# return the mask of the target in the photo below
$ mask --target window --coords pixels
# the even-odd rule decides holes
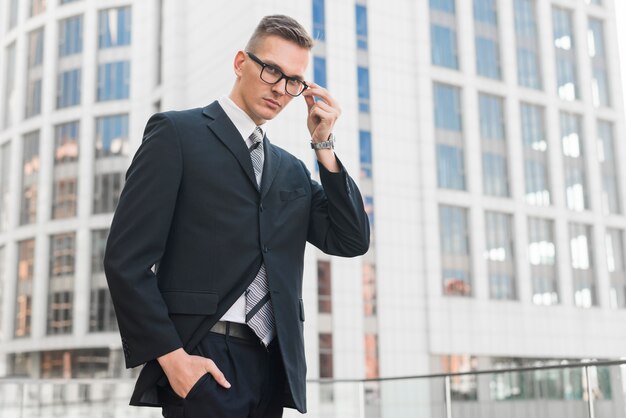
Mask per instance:
[[[453,14],[449,14],[436,10],[431,9],[431,62],[434,65],[455,69],[459,69],[458,58],[457,35],[456,24],[456,16]]]
[[[597,151],[602,177],[602,203],[604,214],[617,214],[621,213],[621,207],[620,203],[621,197],[619,192],[620,186],[615,157],[614,134],[613,124],[609,122],[600,120],[597,124],[597,134],[598,138]]]
[[[318,313],[332,313],[332,297],[331,274],[331,265],[329,261],[324,261],[318,260],[317,264],[318,280]]]
[[[604,39],[604,26],[602,21],[597,19],[589,19],[588,36],[588,49],[591,60],[592,68],[592,83],[591,87],[592,93],[592,100],[595,107],[607,107],[611,105],[610,90],[608,75],[608,65]]]
[[[462,375],[452,376],[450,381],[451,401],[466,401],[477,400],[477,375]],[[476,357],[468,355],[445,355],[437,357],[440,363],[437,367],[440,368],[442,373],[447,373],[456,374],[472,372],[477,370],[478,364]]]
[[[6,29],[10,30],[14,28],[17,24],[18,18],[18,0],[10,0],[9,4],[8,23],[8,28]]]
[[[96,140],[95,147],[96,159],[100,159],[117,156],[127,156],[129,152],[128,147],[128,136],[129,122],[128,115],[124,114],[101,117],[96,119]]]
[[[16,42],[12,42],[6,49],[5,58],[6,56],[5,69],[6,73],[5,84],[4,104],[3,127],[8,128],[14,124],[16,115],[13,109],[15,108],[16,104],[15,102],[16,98],[15,79],[16,71]]]
[[[495,0],[474,0],[473,8],[475,32],[476,57],[477,73],[482,76],[495,79],[502,79],[501,75],[499,43],[497,5]]]
[[[102,230],[94,230],[91,234],[91,281],[90,312],[89,331],[94,332],[113,331],[117,330],[117,323],[115,313],[109,291],[104,272],[103,259],[109,230],[104,229]]]
[[[357,44],[357,48],[362,49],[368,49],[368,37],[367,14],[367,10],[366,6],[359,4],[355,5],[356,23],[356,30]]]
[[[376,266],[371,262],[364,262],[362,268],[362,279],[363,299],[364,317],[371,317],[377,315],[377,300],[376,277]],[[370,223],[373,223],[373,218],[370,218]]]
[[[46,10],[46,6],[47,0],[30,0],[30,11],[29,15],[32,17],[40,14],[45,12]]]
[[[467,210],[463,208],[441,205],[439,208],[439,220],[441,255],[443,294],[448,295],[470,296],[472,292],[470,265],[470,255],[469,232],[467,221]]]
[[[360,130],[359,133],[360,164],[361,171],[360,172],[361,179],[371,179],[373,170],[372,165],[372,137],[370,131]]]
[[[359,66],[357,70],[358,82],[358,90],[359,108],[359,112],[364,113],[370,113],[370,101],[369,70],[367,67],[363,67]]]
[[[380,377],[379,368],[378,343],[378,337],[376,334],[368,333],[364,335],[365,359],[365,379],[375,379]]]
[[[59,21],[59,57],[63,57],[81,53],[83,48],[83,16],[79,15]]]
[[[544,113],[544,108],[526,103],[521,103],[520,109],[525,173],[525,199],[528,204],[539,206],[547,206],[551,204],[551,196],[549,183],[548,154],[548,144],[545,130]]]
[[[581,117],[572,113],[561,112],[560,118],[561,138],[563,153],[565,185],[566,187],[566,203],[568,208],[575,211],[581,211],[589,209],[587,198],[586,174],[584,150],[581,126]]]
[[[480,119],[483,171],[483,185],[484,193],[488,195],[503,197],[509,197],[509,184],[507,150],[507,146],[505,134],[503,107],[503,101],[500,97],[483,94],[479,94]]]
[[[556,247],[554,237],[554,222],[549,220],[537,218],[528,218],[528,255],[530,267],[530,273],[532,289],[532,300],[535,305],[553,305],[559,303],[558,279],[556,267]]]
[[[626,262],[625,257],[626,255],[624,243],[624,230],[607,228],[605,238],[606,242],[607,266],[610,277],[610,287],[609,300],[611,308],[626,308]]]
[[[559,97],[564,100],[571,101],[575,100],[579,98],[577,83],[577,72],[576,53],[572,25],[572,12],[561,8],[554,7],[552,16],[553,30],[553,38],[555,50],[557,81],[557,92]]]
[[[8,223],[9,197],[9,178],[11,158],[11,142],[6,142],[0,146],[0,232],[4,232],[7,228]]]
[[[78,139],[79,133],[79,122],[75,121],[55,126],[55,138],[52,199],[52,219],[66,218],[76,216],[77,202],[78,167],[79,145]]]
[[[40,164],[39,153],[39,130],[31,133],[24,135],[23,140],[22,175],[21,207],[20,212],[20,225],[30,224],[36,222],[37,208],[38,186]]]
[[[26,87],[26,98],[25,117],[28,118],[41,114],[41,108],[42,83],[43,71],[44,30],[42,28],[30,32],[28,35],[28,49],[27,64]]]
[[[433,88],[435,129],[436,141],[437,175],[438,187],[459,190],[466,190],[465,177],[464,144],[462,128],[462,118],[460,108],[460,89],[452,86],[436,83]]]
[[[23,337],[30,336],[31,330],[32,300],[33,290],[35,239],[30,239],[18,242],[18,257],[17,276],[16,305],[15,326],[14,337]]]
[[[333,378],[333,337],[331,333],[319,333],[319,365],[320,369],[319,378]]]
[[[323,87],[327,87],[326,59],[318,56],[313,56],[314,72],[314,77],[315,83]]]
[[[123,173],[119,172],[112,173],[96,174],[94,180],[93,214],[108,213],[112,213],[116,208],[123,185]]]
[[[486,247],[484,255],[487,265],[489,277],[490,297],[493,299],[507,299],[511,300],[516,299],[515,259],[513,252],[513,237],[512,216],[507,214],[492,212],[485,212],[486,238]]]
[[[313,39],[320,41],[325,41],[325,0],[313,0],[312,4],[313,26]]]
[[[98,68],[98,76],[97,101],[121,100],[129,98],[130,88],[130,61],[120,61],[110,63],[100,64]]]
[[[98,45],[100,49],[131,45],[131,6],[125,6],[127,7],[113,8],[99,11],[98,20],[99,18],[99,32]]]
[[[588,308],[597,304],[596,297],[596,290],[594,268],[592,249],[593,248],[592,237],[592,230],[591,226],[573,223],[569,225],[570,250],[575,307]]]
[[[75,233],[65,233],[51,236],[50,243],[50,263],[48,297],[48,322],[47,331],[48,335],[61,334],[68,334],[72,332],[73,291],[75,268]]]
[[[541,89],[542,84],[540,73],[540,69],[537,28],[536,13],[536,0],[515,0],[514,6],[515,20],[515,28],[517,48],[517,67],[518,83],[522,86],[535,89]]]
[[[81,98],[81,69],[72,69],[72,70],[61,72],[58,77],[57,109],[79,105]]]

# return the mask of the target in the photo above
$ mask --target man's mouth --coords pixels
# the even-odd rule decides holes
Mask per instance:
[[[272,108],[276,109],[281,107],[280,103],[272,99],[268,98],[264,98],[264,99],[268,105]]]

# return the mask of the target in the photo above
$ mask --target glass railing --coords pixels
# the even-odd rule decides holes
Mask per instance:
[[[309,411],[306,417],[334,418],[541,418],[626,418],[626,361],[611,361],[491,370],[462,373],[363,380],[310,380],[307,386]],[[0,417],[13,418],[73,417],[106,418],[142,418],[163,417],[159,408],[140,408],[127,406],[134,384],[134,380],[94,379],[47,379],[41,380],[0,378]],[[301,417],[296,411],[285,410],[285,418]]]

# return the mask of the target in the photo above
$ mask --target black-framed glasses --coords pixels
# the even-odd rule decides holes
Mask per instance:
[[[305,82],[299,79],[285,75],[281,70],[274,66],[266,63],[261,60],[252,53],[250,52],[246,52],[248,56],[262,67],[260,75],[261,80],[266,83],[274,85],[284,79],[286,80],[285,87],[285,92],[291,96],[296,97],[309,87]]]

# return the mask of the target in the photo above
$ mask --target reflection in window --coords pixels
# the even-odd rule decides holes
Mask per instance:
[[[363,67],[359,66],[357,70],[358,86],[359,112],[366,113],[370,113],[370,99],[369,76],[369,70],[367,67]]]
[[[474,0],[473,6],[475,35],[476,59],[477,71],[478,75],[495,79],[501,79],[500,52],[498,26],[497,5],[496,0]]]
[[[565,112],[561,112],[560,117],[560,124],[561,140],[563,153],[564,173],[566,192],[566,202],[568,209],[576,211],[582,211],[588,209],[586,171],[584,150],[580,116]]]
[[[609,301],[611,308],[626,308],[626,255],[624,243],[624,231],[619,229],[608,228],[605,237],[606,243],[607,267],[610,277],[610,286]]]
[[[99,30],[98,45],[100,49],[131,45],[131,6],[126,7],[114,8],[99,11],[98,20],[99,18]]]
[[[370,131],[360,130],[359,133],[360,164],[361,171],[360,173],[361,179],[371,179],[373,170],[372,165],[372,146],[371,142],[372,140]]]
[[[101,117],[96,119],[96,141],[95,145],[96,153],[96,159],[118,156],[128,156],[128,141],[129,119],[125,113],[120,115],[116,115]]]
[[[592,250],[593,246],[592,241],[591,227],[586,225],[571,223],[569,227],[570,250],[575,306],[584,308],[588,308],[597,304],[596,297],[596,291],[594,267]]]
[[[378,337],[376,334],[372,334],[366,333],[364,337],[365,355],[365,379],[375,379],[380,377],[379,369],[378,342]]]
[[[377,300],[376,277],[376,266],[370,262],[364,262],[362,268],[362,277],[364,312],[364,316],[367,317],[375,316],[377,313]]]
[[[460,190],[466,190],[465,177],[464,146],[460,100],[460,89],[452,86],[436,83],[433,85],[434,105],[435,133],[437,142],[436,149],[438,184],[439,188],[446,188]]]
[[[116,208],[123,185],[123,173],[119,172],[115,172],[113,173],[96,174],[94,180],[93,210],[93,214],[108,213],[112,213]]]
[[[12,42],[6,49],[5,56],[5,68],[4,68],[6,76],[5,80],[4,106],[3,124],[4,128],[8,128],[14,124],[14,118],[17,116],[14,111],[16,104],[15,102],[16,98],[15,77],[16,73],[16,42]]]
[[[41,353],[41,365],[40,376],[45,379],[54,378],[85,378],[94,379],[112,377],[119,377],[110,375],[111,364],[115,364],[112,354],[114,352],[106,348],[96,348],[94,349],[82,349],[62,351],[46,351]]]
[[[79,15],[59,21],[59,57],[63,57],[81,53],[83,48],[83,16]]]
[[[46,6],[47,0],[30,0],[30,11],[29,16],[35,16],[40,14],[46,11]]]
[[[431,37],[431,61],[433,65],[441,66],[453,69],[458,69],[457,25],[456,20],[455,0],[430,0],[430,7]]]
[[[51,236],[50,243],[50,263],[48,295],[48,312],[47,331],[48,335],[63,334],[68,334],[72,332],[73,292],[75,268],[75,233],[65,233]]]
[[[93,230],[91,236],[91,282],[90,303],[89,332],[94,332],[113,331],[117,330],[117,323],[114,309],[106,280],[104,273],[103,261],[106,242],[108,235],[108,228],[101,230]]]
[[[485,212],[485,220],[486,232],[485,230],[486,246],[484,255],[487,265],[489,279],[490,297],[493,299],[516,299],[516,294],[515,261],[513,251],[513,241],[512,216],[507,214],[492,212]]]
[[[331,276],[331,265],[329,261],[324,261],[318,260],[317,264],[318,282],[318,313],[332,313],[332,299]]]
[[[313,27],[313,38],[317,41],[325,41],[325,0],[313,0],[312,3]]]
[[[37,208],[38,184],[40,166],[39,151],[39,130],[31,133],[24,135],[23,139],[22,176],[21,204],[20,207],[20,225],[30,224],[36,222]]]
[[[315,83],[323,87],[327,87],[326,59],[318,56],[314,56],[314,77]]]
[[[558,279],[556,267],[556,247],[554,237],[554,222],[549,220],[529,217],[528,220],[528,255],[530,267],[530,275],[532,287],[532,300],[535,305],[553,305],[559,303]]]
[[[14,333],[15,337],[23,337],[30,336],[31,332],[32,301],[33,291],[34,263],[35,239],[30,239],[18,242],[17,288],[16,290],[15,329]]]
[[[494,196],[509,197],[509,184],[507,150],[504,121],[503,108],[503,100],[499,97],[480,93],[479,97],[481,141],[482,151],[483,173],[483,186],[485,194]]]
[[[28,53],[27,62],[26,85],[26,95],[25,118],[29,118],[41,114],[41,108],[42,83],[43,73],[43,60],[44,38],[44,29],[42,28],[30,32],[28,35]]]
[[[367,10],[366,6],[359,4],[355,5],[356,24],[356,28],[357,48],[362,49],[368,49],[368,37],[367,14]]]
[[[598,121],[597,126],[597,152],[601,170],[602,178],[602,203],[604,214],[617,214],[621,213],[621,203],[620,205],[621,196],[619,192],[621,185],[619,179],[615,156],[614,135],[613,123],[605,121]]]
[[[0,233],[6,231],[8,223],[9,193],[9,178],[11,159],[11,142],[9,141],[0,146]]]
[[[59,73],[58,78],[58,88],[56,105],[57,109],[79,105],[81,100],[81,68],[77,69],[73,69]]]
[[[545,130],[544,115],[544,109],[538,106],[524,103],[521,103],[521,121],[524,158],[525,178],[525,199],[528,204],[539,206],[546,206],[550,205],[551,201],[549,181],[548,158],[548,144]]]
[[[589,19],[588,38],[588,49],[591,60],[592,68],[592,76],[591,83],[592,99],[594,106],[598,107],[602,106],[607,107],[611,105],[610,100],[610,89],[608,77],[608,63],[605,49],[604,34],[604,26],[602,21],[597,19]]]
[[[130,61],[119,61],[98,65],[98,72],[97,101],[119,100],[128,98],[130,91]]]
[[[477,385],[477,375],[457,375],[450,378],[451,401],[464,401],[477,400],[478,396]],[[468,355],[445,355],[440,357],[440,364],[441,372],[455,374],[476,371],[478,363],[476,357]]]
[[[553,31],[553,38],[555,50],[557,83],[557,93],[561,99],[571,101],[578,99],[579,97],[577,82],[577,77],[576,52],[572,24],[572,12],[568,10],[554,7],[552,15]]]
[[[58,219],[76,216],[77,202],[78,167],[79,145],[78,139],[79,135],[79,122],[75,121],[55,126],[55,138],[52,197],[52,219]]]
[[[519,85],[530,88],[541,89],[540,60],[539,55],[536,12],[536,0],[515,0],[514,5],[516,42],[517,50],[517,72]]]
[[[333,337],[332,333],[319,333],[319,368],[320,366],[319,375],[320,378],[333,378]]]
[[[439,220],[441,255],[443,294],[448,295],[470,296],[472,292],[470,266],[470,255],[469,232],[467,221],[467,210],[463,208],[441,205],[439,208]]]

